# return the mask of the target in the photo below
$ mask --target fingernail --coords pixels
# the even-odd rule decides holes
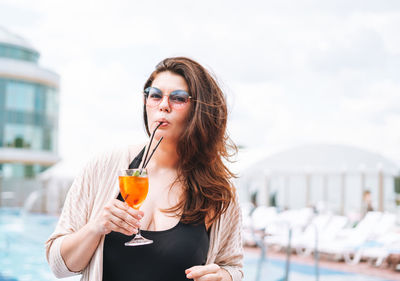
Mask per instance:
[[[187,278],[190,278],[188,279],[192,278],[192,274],[190,272],[187,276]]]

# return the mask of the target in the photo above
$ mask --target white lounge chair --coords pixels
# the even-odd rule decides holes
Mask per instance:
[[[304,230],[313,218],[313,210],[309,208],[304,208],[296,210],[289,210],[282,212],[278,214],[276,220],[272,222],[266,230],[267,234],[265,238],[265,243],[268,245],[273,245],[277,246],[281,248],[287,246],[289,242],[289,228],[292,232],[292,237],[298,237]]]
[[[340,259],[343,258],[344,253],[354,251],[369,239],[382,215],[382,213],[378,212],[368,212],[364,218],[353,228],[349,229],[345,229],[339,232],[336,237],[330,240],[326,241],[321,241],[319,248],[320,252],[331,255],[336,259]]]
[[[262,230],[266,228],[266,227],[277,219],[277,211],[275,207],[259,206],[253,212],[251,216],[252,225],[254,229],[258,230]]]
[[[357,264],[363,257],[376,260],[376,265],[379,266],[388,255],[392,252],[391,249],[395,246],[396,242],[400,243],[400,235],[396,235],[395,233],[390,233],[390,230],[394,228],[396,224],[396,215],[388,212],[382,214],[379,220],[375,226],[372,230],[367,240],[362,244],[358,247],[354,249],[350,249],[346,250],[343,254],[345,261],[349,264]]]
[[[375,247],[365,247],[361,253],[362,257],[371,261],[375,261],[375,266],[381,266],[387,257],[391,254],[400,254],[400,233],[389,233],[380,239]]]
[[[296,251],[297,254],[301,255],[305,254],[305,249],[306,251],[307,246],[311,248],[313,244],[315,248],[316,239],[320,239],[320,234],[323,233],[324,228],[328,226],[329,223],[332,218],[332,214],[319,214],[314,217],[309,225],[305,228],[304,232],[297,236],[293,236],[292,241],[292,246]]]
[[[263,243],[263,239],[265,235],[265,230],[267,226],[271,224],[276,219],[277,215],[277,211],[275,207],[259,206],[253,210],[244,218],[243,231],[243,241],[245,245],[253,246],[257,244]]]
[[[334,240],[338,233],[342,231],[349,221],[347,217],[343,216],[334,215],[329,218],[326,224],[322,227],[322,221],[320,226],[316,228],[318,229],[317,237],[318,241],[316,246],[315,237],[315,233],[312,237],[308,237],[300,241],[295,245],[297,253],[303,255],[309,255],[314,252],[317,245],[317,249],[319,252],[320,245],[324,245],[329,243],[329,242]]]

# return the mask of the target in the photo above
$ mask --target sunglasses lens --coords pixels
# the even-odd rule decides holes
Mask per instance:
[[[153,100],[161,100],[163,96],[162,92],[161,92],[154,88],[150,88],[148,92],[148,98],[152,99]]]
[[[162,100],[163,100],[164,94],[158,89],[154,87],[149,87],[144,90],[147,106],[155,106],[159,105]],[[186,91],[182,90],[178,90],[171,92],[169,96],[169,100],[170,104],[176,107],[180,107],[187,103],[190,97],[188,93]]]
[[[149,87],[145,89],[144,93],[147,100],[147,104],[150,106],[156,106],[162,99],[163,95],[161,91],[156,88]]]
[[[178,90],[180,91],[175,91],[170,94],[170,98],[169,96],[171,102],[177,104],[182,104],[187,103],[189,98],[189,94],[186,92],[182,90]]]

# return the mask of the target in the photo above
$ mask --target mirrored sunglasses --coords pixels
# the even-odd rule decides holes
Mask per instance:
[[[163,99],[165,95],[160,89],[153,87],[149,87],[144,90],[144,94],[146,99],[146,104],[149,106],[158,106],[161,102]],[[192,98],[186,91],[182,90],[176,90],[167,95],[169,100],[170,105],[174,107],[178,107],[178,108],[183,106]]]

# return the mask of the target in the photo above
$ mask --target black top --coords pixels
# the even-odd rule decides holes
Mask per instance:
[[[198,225],[186,224],[179,222],[177,225],[170,229],[163,231],[150,231],[140,230],[143,236],[154,241],[152,244],[140,246],[125,246],[124,243],[132,239],[134,236],[127,236],[118,232],[112,232],[105,236],[103,255],[103,281],[133,281],[186,280],[185,270],[196,265],[204,265],[206,261],[209,245],[209,237],[204,223]],[[129,168],[134,168],[139,166],[139,159],[143,154],[144,149],[132,162]],[[122,201],[121,193],[117,198]]]

